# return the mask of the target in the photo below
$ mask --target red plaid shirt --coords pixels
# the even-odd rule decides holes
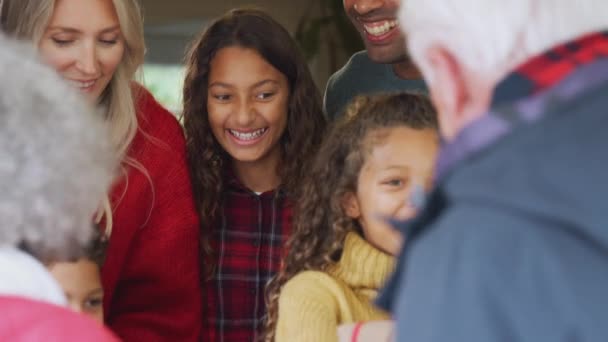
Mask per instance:
[[[205,311],[203,333],[203,341],[226,341],[243,342],[257,340],[263,326],[263,322],[266,311],[264,294],[266,285],[279,269],[283,253],[283,247],[291,228],[292,208],[282,191],[272,191],[258,195],[245,187],[229,172],[220,216],[211,233],[211,246],[215,254],[216,269],[211,279],[205,282],[203,286],[204,305]]]
[[[566,80],[573,73],[585,65],[593,63],[599,59],[608,57],[608,31],[591,33],[556,46],[530,59],[508,75],[498,84],[493,96],[492,110],[496,110],[503,105],[509,106],[518,101],[535,96]],[[465,129],[456,140],[442,148],[436,169],[436,178],[441,178],[446,174],[462,160],[485,148],[513,129],[513,125],[518,123],[519,117],[506,118],[503,112],[500,116],[503,120],[496,120],[497,113],[492,113],[475,122]],[[519,110],[517,116],[526,116],[528,112]]]
[[[498,86],[494,95],[493,107],[504,102],[511,102],[543,91],[557,84],[583,65],[592,63],[599,58],[604,58],[608,56],[608,31],[588,34],[571,41],[558,45],[526,62],[505,78]]]

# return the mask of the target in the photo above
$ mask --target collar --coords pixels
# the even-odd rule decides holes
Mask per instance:
[[[278,189],[267,191],[259,195],[250,189],[240,181],[236,174],[231,166],[224,167],[224,181],[227,188],[235,191],[241,193],[250,194],[256,196],[260,196],[264,197],[269,196],[274,196],[274,194],[282,195],[284,190]]]
[[[0,296],[22,297],[49,303],[60,306],[66,306],[67,302],[62,290],[48,270],[41,262],[30,255],[10,245],[0,245],[0,280]]]
[[[565,79],[583,65],[591,64],[601,58],[608,57],[608,31],[596,33],[592,33],[559,45],[535,57],[521,65],[504,79],[496,88],[493,99],[492,107],[497,107],[505,103],[511,103],[542,92],[552,87]]]
[[[358,234],[354,232],[349,232],[345,238],[343,251],[339,262],[330,268],[328,272],[347,283],[351,288],[378,289],[382,287],[394,269],[396,258],[387,254],[374,247],[370,244]]]
[[[588,90],[608,80],[608,31],[586,35],[572,41],[557,46],[523,64],[499,83],[495,90],[491,109],[487,114],[464,129],[453,141],[442,148],[436,169],[436,179],[440,180],[461,161],[483,150],[511,132],[518,125],[524,122],[532,122],[542,119],[551,108],[556,107]]]

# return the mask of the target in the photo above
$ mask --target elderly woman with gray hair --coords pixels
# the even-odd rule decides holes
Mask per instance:
[[[20,340],[21,333],[34,334],[39,327],[64,326],[63,319],[94,327],[91,322],[43,303],[64,306],[66,301],[62,291],[44,266],[43,262],[66,260],[80,255],[92,236],[92,216],[111,183],[117,164],[106,137],[108,133],[104,123],[82,100],[80,95],[62,83],[56,73],[36,61],[34,50],[0,36],[0,73],[3,81],[0,86],[0,314],[4,318],[0,328],[0,340]],[[50,330],[39,330],[46,340],[71,339],[75,332]],[[99,333],[100,339],[96,339],[96,331],[89,331],[86,337],[101,341],[111,337],[108,333]],[[7,333],[6,327],[19,327],[20,321],[31,321],[24,332],[14,329]],[[38,317],[34,321],[29,315],[40,311],[53,313],[52,317]]]

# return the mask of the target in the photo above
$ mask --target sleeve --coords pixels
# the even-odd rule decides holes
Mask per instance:
[[[304,272],[291,279],[282,289],[279,300],[279,308],[275,342],[307,342],[311,341],[322,342],[337,342],[338,311],[336,299],[332,294],[333,280],[328,276],[319,272]]]
[[[108,324],[124,341],[198,341],[200,337],[201,315],[200,265],[199,256],[199,220],[195,210],[189,174],[186,163],[185,142],[182,130],[175,118],[154,102],[162,116],[149,116],[149,127],[157,126],[149,131],[148,144],[144,150],[141,160],[147,175],[142,182],[152,188],[151,195],[140,193],[133,194],[137,202],[147,210],[144,226],[138,227],[130,245],[111,306],[112,310],[108,317]],[[138,192],[135,178],[130,186],[129,192]]]
[[[577,340],[566,331],[578,320],[576,307],[581,303],[580,293],[593,292],[596,299],[604,298],[599,286],[583,288],[580,281],[594,276],[585,265],[592,259],[579,242],[559,228],[525,216],[518,216],[516,211],[504,212],[490,207],[472,205],[448,211],[408,246],[403,279],[396,302],[397,340],[426,342],[513,341],[528,342]],[[580,318],[591,311],[589,306],[578,312]]]

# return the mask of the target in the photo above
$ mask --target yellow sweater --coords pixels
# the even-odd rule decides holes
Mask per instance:
[[[279,301],[279,311],[275,341],[312,342],[337,341],[337,327],[342,324],[364,321],[388,319],[387,314],[373,306],[372,302],[380,288],[393,270],[395,261],[393,257],[380,251],[368,243],[356,233],[349,233],[345,240],[344,250],[340,261],[326,273],[318,271],[306,271],[298,274],[285,284],[281,291]]]

